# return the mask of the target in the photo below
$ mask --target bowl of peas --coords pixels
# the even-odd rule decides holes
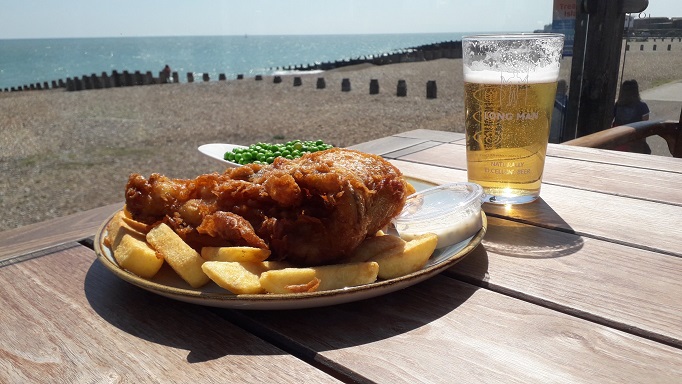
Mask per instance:
[[[230,144],[224,144],[216,143],[203,145],[199,147],[199,151],[210,157],[220,160],[227,163],[232,166],[238,166],[251,163],[266,164],[270,164],[278,157],[283,157],[290,160],[300,157],[305,154],[324,150],[332,148],[334,146],[321,140],[293,140],[283,143],[269,143],[261,142],[245,146]]]

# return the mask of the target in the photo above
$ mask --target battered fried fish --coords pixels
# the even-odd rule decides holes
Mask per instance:
[[[149,224],[164,221],[189,243],[198,247],[206,245],[244,245],[271,249],[271,259],[286,260],[299,265],[321,265],[342,262],[368,236],[385,227],[402,209],[408,192],[407,184],[399,170],[381,157],[352,150],[335,148],[306,155],[293,161],[278,157],[272,165],[252,164],[227,170],[224,174],[205,174],[191,180],[173,179],[154,173],[147,179],[137,173],[131,175],[126,188],[126,207],[135,219]]]

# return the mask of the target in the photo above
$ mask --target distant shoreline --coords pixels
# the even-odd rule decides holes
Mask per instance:
[[[113,71],[151,71],[156,74],[167,64],[184,77],[187,72],[206,73],[217,79],[219,73],[224,73],[228,79],[235,78],[238,73],[250,78],[259,74],[265,76],[272,74],[272,69],[348,60],[366,56],[377,57],[403,51],[413,47],[445,41],[460,40],[465,33],[445,33],[342,35],[297,35],[279,36],[257,35],[246,37],[238,36],[120,37],[98,38],[0,40],[0,68],[4,68],[0,80],[0,89],[54,81]]]
[[[445,58],[456,59],[462,57],[462,48],[461,41],[445,41],[434,43],[424,44],[375,55],[367,55],[355,58],[349,59],[268,68],[266,72],[273,76],[278,75],[313,74],[346,67],[353,67],[361,64],[380,65],[387,65],[400,63],[430,61]],[[68,91],[107,88],[123,86],[157,84],[171,82],[182,82],[180,75],[177,71],[168,74],[147,70],[120,71],[112,70],[110,74],[105,71],[99,73],[85,74],[78,76],[1,88],[1,92],[17,92],[56,89],[64,89]],[[211,80],[209,74],[190,71],[185,73],[187,82],[193,82],[196,80],[207,81]],[[218,80],[227,80],[227,75],[223,73],[218,73]],[[134,78],[121,81],[117,76],[131,76]],[[243,79],[245,74],[237,74],[236,79]],[[262,73],[251,77],[263,76]]]

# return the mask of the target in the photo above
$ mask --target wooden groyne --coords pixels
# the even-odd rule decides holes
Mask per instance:
[[[51,85],[47,82],[31,84],[16,87],[6,88],[2,92],[11,92],[55,89],[63,89],[67,91],[75,91],[130,86],[146,85],[179,82],[177,72],[173,72],[170,76],[162,71],[155,77],[151,71],[142,72],[140,71],[127,71],[120,72],[113,70],[110,74],[103,72],[99,75],[95,74],[85,75],[78,77],[68,77],[64,79],[55,80],[51,81]]]
[[[46,82],[31,84],[8,88],[0,91],[9,92],[54,89],[63,89],[67,91],[75,91],[119,87],[171,83],[180,83],[177,71],[170,74],[160,71],[156,77],[151,71],[126,71],[119,72],[115,70],[109,74],[103,71],[100,75],[94,74],[85,75],[78,77],[69,77],[65,79],[54,80],[50,83]],[[281,70],[292,71],[326,70],[365,63],[370,63],[377,65],[433,60],[443,58],[462,58],[461,41],[449,41],[402,49],[395,52],[364,56],[353,59],[341,60],[331,62],[270,68],[271,71]],[[195,82],[195,72],[186,73],[188,83]],[[201,73],[203,81],[210,81],[209,73]],[[219,82],[227,80],[227,76],[221,72],[218,77]],[[237,80],[244,79],[244,74],[238,74]],[[257,80],[262,79],[262,75],[256,75]]]
[[[52,81],[53,89],[61,88],[67,91],[80,91],[85,90],[158,84],[171,83],[179,83],[178,73],[174,72],[167,78],[163,76],[153,77],[150,72],[143,73],[139,71],[130,72],[124,71],[120,73],[114,70],[111,74],[103,73],[99,76],[95,74],[88,76],[69,78],[65,81]],[[428,80],[425,85],[425,98],[430,99],[437,99],[437,86],[435,80]],[[400,79],[394,89],[396,97],[406,97],[408,93],[408,86],[406,80]],[[380,91],[379,79],[371,79],[368,85],[369,95],[378,95]],[[340,84],[340,92],[351,92],[351,78],[342,78]],[[49,89],[48,85],[38,84],[17,90],[13,89],[9,92],[28,91],[42,89]],[[315,89],[322,90],[327,88],[327,80],[321,76],[316,78]],[[303,87],[303,77],[295,75],[285,76],[293,79],[292,87]],[[283,76],[274,75],[271,80],[275,84],[281,84]],[[194,82],[194,74],[190,72],[186,74],[188,83]],[[201,79],[205,82],[211,81],[208,74],[203,74]],[[219,81],[226,81],[226,76],[222,73],[219,77]],[[257,75],[254,80],[263,81],[263,75]],[[238,81],[243,80],[243,76],[237,76]]]
[[[271,70],[298,71],[328,70],[361,64],[368,63],[375,65],[385,65],[399,63],[426,61],[445,58],[456,59],[462,58],[462,46],[461,41],[448,41],[407,48],[394,52],[363,56],[350,59],[339,60],[331,62],[308,64],[271,68]]]

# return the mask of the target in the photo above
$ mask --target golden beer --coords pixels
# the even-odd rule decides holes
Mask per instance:
[[[465,107],[467,150],[467,168],[469,181],[479,184],[483,187],[492,202],[500,203],[509,202],[519,203],[532,201],[539,195],[556,89],[556,82],[540,83],[494,84],[465,82]]]
[[[465,37],[462,42],[465,89],[465,119],[467,147],[467,168],[469,181],[481,185],[486,195],[486,202],[502,204],[530,203],[539,196],[549,135],[564,36],[556,34],[511,34],[507,35],[484,35]]]

